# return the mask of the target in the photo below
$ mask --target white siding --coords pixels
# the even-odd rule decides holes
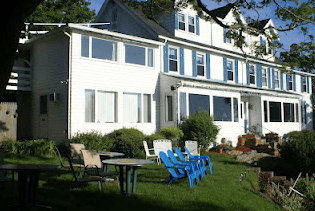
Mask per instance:
[[[47,138],[50,140],[64,140],[68,137],[66,136],[67,124],[67,85],[59,83],[61,81],[65,81],[68,77],[68,48],[69,38],[62,33],[37,42],[32,46],[31,51],[32,75],[32,92],[31,96],[32,108],[31,116],[32,132],[34,138]],[[41,95],[48,95],[48,116],[41,116],[39,110],[40,104],[39,100]],[[54,92],[58,93],[59,97],[59,102],[49,102],[49,94]],[[43,127],[39,127],[44,121],[46,125]]]

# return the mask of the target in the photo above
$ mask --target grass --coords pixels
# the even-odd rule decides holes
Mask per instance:
[[[73,179],[71,174],[65,170],[43,172],[40,176],[39,193],[39,200],[40,204],[50,205],[56,210],[123,210],[136,208],[138,210],[201,210],[213,210],[218,211],[222,210],[261,211],[266,210],[270,211],[277,210],[283,210],[279,206],[256,194],[249,190],[258,190],[257,179],[255,173],[249,173],[244,181],[240,184],[239,180],[240,174],[243,173],[247,166],[237,163],[234,157],[217,154],[211,154],[211,160],[214,165],[214,175],[208,175],[203,179],[192,190],[189,186],[187,178],[179,180],[167,186],[168,173],[163,165],[144,166],[138,169],[138,178],[136,194],[128,198],[120,195],[119,189],[117,183],[109,183],[103,184],[103,194],[100,193],[96,183],[82,184],[76,184]],[[17,155],[6,153],[4,161],[7,163],[36,163],[59,164],[57,157],[51,158],[41,158]],[[11,184],[5,184],[2,190],[0,186],[0,196],[1,210],[10,210],[10,204],[16,203],[13,198],[13,193]]]

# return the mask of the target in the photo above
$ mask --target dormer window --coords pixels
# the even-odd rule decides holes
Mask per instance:
[[[178,18],[179,24],[178,22],[179,26],[179,29],[185,31],[186,30],[185,23],[185,15],[183,14],[178,14]]]
[[[182,31],[192,33],[198,35],[199,35],[199,20],[198,16],[187,15],[182,13],[176,13],[175,26],[176,29]]]
[[[189,32],[194,33],[195,33],[195,18],[192,16],[188,16],[188,28]]]

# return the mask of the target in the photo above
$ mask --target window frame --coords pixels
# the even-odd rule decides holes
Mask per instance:
[[[294,85],[293,74],[288,74],[288,75],[287,79],[288,77],[287,85],[290,86],[286,88],[290,91],[293,91],[294,87]]]
[[[169,67],[169,72],[176,72],[178,73],[180,69],[179,64],[180,66],[179,57],[180,59],[179,49],[178,47],[170,46],[168,48],[168,59],[169,65],[168,69]],[[176,59],[170,58],[170,55],[171,49],[175,49],[176,51]],[[171,69],[171,61],[176,61],[176,71],[172,70]]]
[[[113,123],[117,123],[118,121],[118,93],[113,91],[101,90],[95,90],[97,94],[95,96],[95,105],[97,105],[97,113],[95,115],[97,119],[97,123],[108,123],[112,124]],[[100,93],[109,93],[114,94],[114,105],[111,105],[114,107],[112,107],[114,111],[114,121],[112,122],[108,121],[102,122],[100,120]]]
[[[178,30],[185,31],[186,31],[186,17],[184,13],[178,13]],[[181,28],[181,24],[182,25],[184,29]],[[183,17],[183,21],[181,20]]]
[[[249,67],[249,79],[250,83],[248,84],[252,85],[256,85],[256,76],[257,78],[256,74],[257,76],[256,71],[256,66],[252,64],[250,64]],[[253,84],[252,81],[252,77],[253,79]]]
[[[196,34],[196,17],[194,16],[188,15],[187,19],[187,23],[188,27],[187,28],[187,32],[191,33]],[[193,21],[193,24],[190,24],[190,19],[194,20]],[[191,25],[193,28],[193,33],[190,29]]]
[[[303,87],[303,93],[306,92],[307,92],[307,76],[300,76],[303,77],[302,84],[301,86]]]
[[[124,63],[129,65],[133,65],[147,67],[154,68],[154,48],[149,47],[147,46],[139,45],[131,43],[123,43],[124,53]],[[126,62],[127,55],[126,50],[126,46],[132,46],[145,49],[144,50],[144,64],[134,63],[130,62]],[[151,67],[149,60],[150,62],[150,56],[152,61],[152,65]],[[151,50],[152,54],[152,55],[149,53]]]
[[[235,61],[230,59],[227,59],[226,72],[227,70],[227,81],[234,81],[235,77]],[[232,68],[230,71],[229,66],[229,62],[231,62],[231,66]],[[229,78],[229,73],[233,73],[230,75],[232,75],[232,79]]]
[[[275,87],[273,88],[277,89],[280,89],[280,74],[279,70],[274,70],[274,83]]]
[[[268,87],[268,69],[266,67],[262,67],[262,86],[264,87]]]
[[[196,64],[197,76],[200,77],[206,77],[206,61],[205,63],[206,57],[204,53],[196,52]],[[198,56],[202,56],[202,58],[203,64],[198,64]],[[200,75],[198,69],[198,67],[203,67],[203,75]]]

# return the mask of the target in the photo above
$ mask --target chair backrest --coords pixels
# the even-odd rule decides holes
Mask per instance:
[[[165,152],[161,151],[159,154],[160,157],[162,161],[166,167],[171,167],[172,165],[172,164],[169,159]]]
[[[72,158],[82,158],[81,150],[84,150],[85,149],[85,145],[84,144],[74,143],[70,143],[71,153]]]
[[[179,148],[175,148],[175,152],[180,160],[185,161],[185,158]]]
[[[146,155],[149,156],[150,156],[148,145],[146,141],[143,141],[143,143]]]
[[[160,140],[155,140],[153,141],[154,153],[157,155],[159,155],[161,151],[167,153],[167,150],[172,150],[172,144],[171,140],[163,139],[158,139]]]
[[[193,157],[190,152],[187,148],[186,145],[184,148],[187,153],[189,157]]]
[[[185,146],[188,150],[189,148],[190,153],[199,154],[198,147],[198,142],[196,141],[187,140],[186,142],[185,140]]]
[[[102,165],[100,157],[98,151],[94,150],[81,150],[84,162],[85,167],[86,166],[90,165],[93,166],[97,166],[98,168],[102,168]]]
[[[171,150],[168,150],[167,152],[170,159],[174,164],[179,163],[179,162],[176,158],[174,154]]]

